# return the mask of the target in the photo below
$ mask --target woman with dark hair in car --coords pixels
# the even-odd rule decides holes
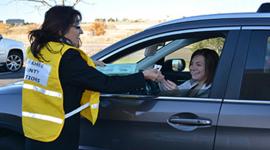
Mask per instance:
[[[22,106],[22,121],[24,134],[26,137],[26,150],[32,149],[37,150],[45,149],[48,150],[52,149],[63,150],[77,150],[79,144],[80,122],[80,114],[94,124],[98,116],[99,98],[100,92],[126,92],[145,87],[145,80],[148,79],[153,81],[162,80],[163,76],[159,71],[152,69],[126,76],[108,76],[95,69],[95,65],[92,59],[90,58],[79,48],[81,44],[80,36],[83,32],[80,23],[82,18],[80,12],[69,6],[56,6],[51,8],[46,12],[44,21],[40,29],[31,31],[29,35],[31,45],[28,49],[23,89]]]
[[[210,87],[213,80],[216,69],[219,59],[219,57],[216,51],[209,49],[203,48],[205,49],[199,49],[194,52],[191,57],[190,66],[189,64],[190,73],[192,78],[189,80],[178,86],[173,82],[169,80],[162,80],[159,85],[162,92],[162,94],[190,97],[208,97]]]

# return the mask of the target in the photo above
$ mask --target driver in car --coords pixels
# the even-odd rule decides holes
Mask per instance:
[[[163,79],[159,84],[160,89],[161,91],[161,95],[171,95],[175,96],[192,97],[208,97],[209,92],[213,79],[219,59],[219,55],[213,50],[205,48],[201,49],[199,49],[194,52],[191,57],[191,62],[189,66],[190,72],[192,79],[188,80],[180,85],[177,85],[173,82],[169,80]]]

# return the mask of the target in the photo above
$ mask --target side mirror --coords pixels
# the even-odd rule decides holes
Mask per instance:
[[[167,72],[179,72],[184,70],[186,65],[185,61],[183,60],[185,59],[168,59],[170,60],[166,60],[162,68],[162,71]]]
[[[171,66],[172,64],[172,70],[176,72],[183,71],[185,68],[185,61],[182,59],[173,59],[172,62]]]

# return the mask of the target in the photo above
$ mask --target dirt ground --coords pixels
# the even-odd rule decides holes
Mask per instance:
[[[162,21],[142,21],[138,22],[106,22],[105,25],[105,34],[103,35],[97,36],[93,35],[93,33],[90,28],[91,28],[91,23],[82,23],[81,25],[83,29],[84,33],[81,36],[82,44],[83,42],[81,49],[83,50],[90,56],[94,54],[104,48],[114,43],[131,35],[139,32],[147,28],[157,24],[161,22]],[[2,30],[0,28],[0,34],[7,38],[16,39],[14,40],[22,41],[25,45],[25,47],[29,47],[28,32],[34,29],[39,28],[40,25],[36,24],[30,24],[28,25],[19,26],[7,27]]]
[[[81,49],[83,50],[90,56],[94,54],[108,46],[116,42],[129,36],[139,32],[153,25],[160,23],[160,21],[142,21],[138,22],[108,22],[104,24],[106,24],[105,31],[105,35],[96,36],[90,31],[91,23],[82,23],[81,26],[84,32],[81,36],[82,44]],[[28,34],[31,30],[39,28],[40,25],[36,24],[28,24],[30,25],[14,26],[0,26],[0,33],[3,37],[12,39],[23,42],[25,44],[25,48],[29,46]],[[15,73],[7,72],[0,68],[0,86],[4,86],[8,84],[23,80],[24,69],[20,70],[20,71]]]

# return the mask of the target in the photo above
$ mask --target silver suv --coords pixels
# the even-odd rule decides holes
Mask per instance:
[[[24,60],[25,55],[25,51],[24,44],[21,42],[10,39],[5,38],[4,39],[2,35],[0,35],[0,66],[4,66],[8,71],[14,72],[18,71],[22,68]]]

